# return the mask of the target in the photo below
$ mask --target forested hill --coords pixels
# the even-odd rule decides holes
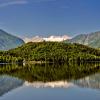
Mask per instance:
[[[82,61],[91,61],[97,59],[95,60],[99,60],[100,55],[100,51],[96,49],[88,47],[89,46],[86,46],[78,44],[61,43],[55,42],[46,42],[34,43],[30,42],[30,43],[25,44],[20,47],[4,52],[3,51],[0,55],[1,59],[3,59],[3,61],[18,61],[22,60],[27,61],[43,61],[54,62],[58,62],[75,61],[75,60]],[[2,63],[2,60],[1,61]]]

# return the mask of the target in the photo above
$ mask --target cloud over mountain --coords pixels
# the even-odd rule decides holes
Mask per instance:
[[[43,37],[37,36],[30,38],[26,38],[23,40],[27,43],[28,42],[39,42],[48,41],[55,42],[59,42],[69,39],[70,39],[72,38],[66,35],[62,35],[64,36],[55,36]]]

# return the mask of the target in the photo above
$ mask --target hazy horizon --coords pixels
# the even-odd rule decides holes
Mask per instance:
[[[59,0],[0,0],[0,29],[2,29],[9,33],[22,37],[26,37],[39,36],[47,37],[53,35],[67,35],[72,37],[73,36],[80,34],[95,32],[96,31],[100,31],[100,19],[99,21],[100,15],[99,11],[100,7],[100,0]]]

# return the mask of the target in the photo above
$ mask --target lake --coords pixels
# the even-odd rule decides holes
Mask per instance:
[[[37,64],[33,65],[11,64],[4,64],[0,65],[0,100],[90,100],[100,100],[100,64],[98,63],[94,64],[94,63],[90,64],[64,64],[60,65],[56,64],[41,64],[43,65]],[[93,67],[94,68],[89,70],[87,69],[93,66]],[[84,71],[84,66],[87,70],[87,72],[85,69]]]

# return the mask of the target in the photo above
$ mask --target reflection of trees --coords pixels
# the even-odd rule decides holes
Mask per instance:
[[[38,65],[40,64],[32,65],[24,65],[26,66],[18,65],[2,65],[0,68],[0,73],[2,74],[6,74],[11,75],[15,77],[17,77],[24,80],[31,82],[36,81],[45,81],[43,82],[50,81],[56,81],[63,80],[78,79],[83,77],[94,73],[98,71],[100,67],[99,68],[99,64],[73,64],[69,63],[71,64],[61,64],[63,65],[55,64],[46,64]]]

